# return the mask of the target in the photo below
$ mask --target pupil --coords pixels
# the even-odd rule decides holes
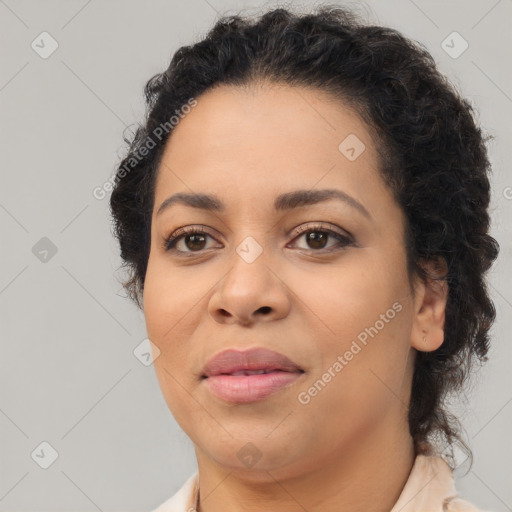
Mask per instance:
[[[308,234],[308,243],[311,247],[311,242],[313,248],[323,248],[325,245],[326,240],[327,236],[325,233],[313,232],[312,232]]]

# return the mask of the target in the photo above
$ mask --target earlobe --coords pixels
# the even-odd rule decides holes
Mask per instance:
[[[417,287],[414,318],[411,335],[411,345],[419,351],[428,352],[434,351],[440,347],[444,341],[444,330],[446,311],[449,289],[446,279],[446,263],[444,259],[440,262],[428,262],[426,265],[429,273],[432,277],[424,281],[422,280]]]

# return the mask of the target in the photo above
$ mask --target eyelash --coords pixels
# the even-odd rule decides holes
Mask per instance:
[[[310,224],[299,227],[294,234],[294,240],[301,236],[313,232],[326,234],[338,240],[338,244],[326,249],[302,249],[317,253],[322,252],[327,253],[342,250],[346,247],[355,245],[352,239],[348,236],[343,235],[333,230],[326,228],[319,224]],[[197,251],[179,251],[175,249],[175,245],[183,238],[188,235],[195,234],[205,234],[214,238],[204,227],[187,226],[177,230],[164,240],[163,247],[166,252],[174,252],[181,257],[188,257],[205,253],[205,249]]]

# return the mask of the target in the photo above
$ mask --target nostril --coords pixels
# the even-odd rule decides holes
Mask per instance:
[[[271,308],[267,306],[263,307],[262,307],[257,311],[260,311],[265,314],[270,312],[271,310]]]

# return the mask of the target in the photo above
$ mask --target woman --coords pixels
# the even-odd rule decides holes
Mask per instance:
[[[236,16],[220,19],[203,40],[177,50],[168,69],[146,83],[147,119],[138,129],[119,168],[110,203],[122,257],[130,273],[124,287],[144,313],[159,384],[173,416],[194,443],[199,472],[188,477],[181,490],[155,510],[211,512],[237,510],[401,512],[479,510],[456,494],[452,473],[453,459],[440,457],[456,443],[469,450],[461,439],[459,426],[444,406],[445,393],[461,389],[472,363],[485,360],[495,311],[486,289],[485,274],[498,255],[498,244],[489,234],[489,166],[484,137],[473,119],[471,107],[437,71],[430,53],[392,29],[364,24],[348,10],[326,6],[307,16],[276,8],[255,20]]]

